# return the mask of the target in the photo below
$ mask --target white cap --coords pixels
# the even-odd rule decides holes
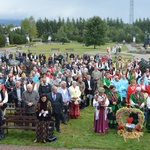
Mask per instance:
[[[141,91],[141,87],[137,87],[136,90],[137,91]]]

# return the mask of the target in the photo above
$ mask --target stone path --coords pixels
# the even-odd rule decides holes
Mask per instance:
[[[71,149],[61,148],[55,148],[57,149],[46,146],[42,145],[44,146],[23,146],[9,145],[0,144],[0,150],[90,150],[88,149],[81,148],[83,149],[78,148],[80,149],[76,148]],[[98,150],[96,149],[89,149],[92,150]],[[98,149],[101,150],[103,149]],[[107,150],[106,148],[105,150]]]

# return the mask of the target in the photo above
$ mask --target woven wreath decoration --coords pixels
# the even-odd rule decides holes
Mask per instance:
[[[143,127],[144,119],[144,115],[142,111],[140,109],[132,108],[122,107],[124,108],[119,109],[116,113],[116,120],[118,124],[118,130],[124,129],[127,122],[128,118],[123,118],[123,115],[126,116],[124,115],[128,116],[132,113],[134,113],[138,115],[138,122],[135,126],[135,130],[140,131]]]

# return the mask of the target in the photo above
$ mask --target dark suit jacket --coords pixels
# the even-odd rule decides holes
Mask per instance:
[[[68,89],[71,85],[72,87],[72,81],[70,82],[70,86],[67,80],[66,83],[66,85]]]
[[[93,69],[94,71],[94,67],[92,65],[91,68],[88,66],[88,71],[91,76]]]
[[[69,63],[68,65],[67,63],[66,68],[70,70],[72,69],[72,65],[71,63],[71,67]]]
[[[51,102],[52,106],[53,109],[52,114],[57,113],[58,114],[63,112],[63,99],[61,93],[56,93],[56,99],[54,100],[52,96],[52,92],[47,95],[47,99]]]
[[[86,94],[90,94],[94,95],[94,80],[91,79],[90,82],[90,87],[93,89],[90,91],[88,90],[89,86],[87,79],[83,82],[85,82],[85,94],[88,95]]]
[[[17,90],[16,86],[13,90],[12,95],[14,96],[12,96],[14,101],[15,101],[16,106],[18,106],[18,99],[17,94]],[[22,99],[22,95],[25,90],[23,86],[21,86],[21,97]]]

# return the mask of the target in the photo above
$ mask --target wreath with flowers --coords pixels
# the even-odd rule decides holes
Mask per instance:
[[[119,109],[116,113],[116,120],[118,124],[118,130],[123,130],[126,126],[127,123],[132,123],[133,119],[133,118],[128,116],[132,113],[137,114],[138,118],[138,122],[135,126],[135,130],[137,131],[141,131],[141,130],[143,127],[144,119],[144,115],[142,111],[140,109],[132,108],[122,107],[124,108]]]

